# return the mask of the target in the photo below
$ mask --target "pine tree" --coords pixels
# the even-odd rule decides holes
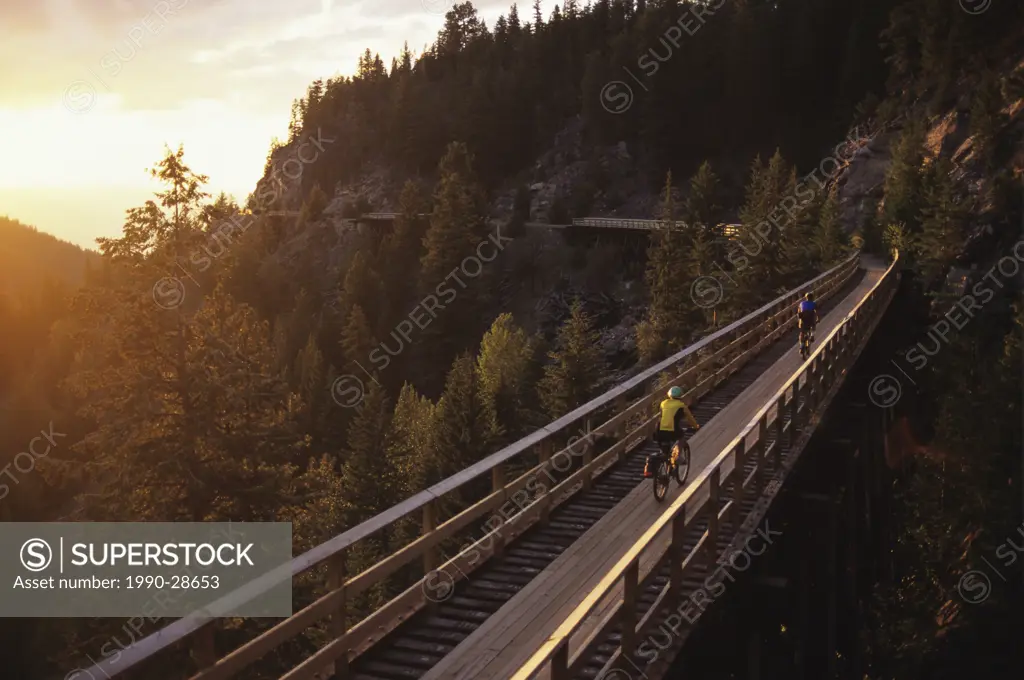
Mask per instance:
[[[689,290],[680,291],[681,282],[691,281],[687,271],[691,253],[686,232],[676,228],[677,214],[673,191],[671,173],[668,173],[660,218],[666,226],[652,232],[645,277],[650,297],[650,303],[646,323],[639,329],[638,344],[642,358],[648,362],[662,357],[672,350],[684,346],[690,335],[694,306]]]
[[[963,244],[963,232],[964,210],[957,202],[951,173],[953,169],[951,161],[940,156],[926,171],[924,195],[920,221],[922,229],[916,239],[916,256],[925,281],[930,281],[944,273]]]
[[[395,504],[427,488],[429,467],[433,458],[435,427],[435,405],[428,399],[418,394],[411,384],[405,382],[399,393],[385,442],[387,460],[397,476]],[[403,546],[419,537],[421,529],[418,517],[407,517],[395,524],[391,542],[394,547]]]
[[[386,301],[387,311],[382,317],[385,321],[382,325],[386,328],[392,327],[409,312],[419,273],[421,252],[427,223],[421,216],[429,211],[429,201],[422,192],[419,184],[409,180],[404,186],[400,199],[399,214],[394,223],[393,231],[384,238],[380,248],[376,270],[380,272],[383,279],[383,290]]]
[[[509,441],[523,434],[531,415],[529,389],[529,375],[533,354],[533,348],[530,339],[522,329],[515,325],[511,314],[505,313],[498,316],[482,339],[477,364],[482,390],[488,405],[493,411],[496,423]]]
[[[835,189],[828,194],[821,208],[816,231],[813,238],[815,253],[814,264],[822,271],[833,265],[840,256],[845,245],[845,238],[840,219],[838,198]]]
[[[756,157],[751,169],[751,178],[746,190],[746,198],[740,213],[742,223],[740,237],[730,256],[738,274],[739,289],[732,305],[734,313],[738,313],[773,295],[784,283],[786,240],[784,228],[790,220],[783,208],[782,200],[793,195],[796,182],[795,171],[788,166],[778,150],[770,160],[767,167],[763,167],[760,157]]]
[[[402,481],[387,455],[386,439],[391,421],[391,406],[383,389],[375,383],[371,383],[363,401],[357,408],[348,431],[339,487],[345,528],[351,528],[389,508],[398,500],[395,493]],[[392,538],[392,526],[367,539],[360,541],[348,555],[348,568],[354,573],[360,573],[386,556],[386,547]],[[364,615],[388,601],[389,588],[386,581],[374,586],[365,596],[358,598],[354,604]]]
[[[905,130],[893,147],[891,161],[884,184],[884,205],[882,213],[882,225],[903,224],[910,234],[915,234],[919,229],[923,150],[924,133],[917,123],[912,123]]]
[[[305,225],[320,220],[329,202],[328,196],[324,193],[319,184],[314,184],[302,206],[299,217],[299,225]]]
[[[315,335],[311,334],[302,350],[296,358],[294,371],[297,379],[298,393],[302,400],[305,411],[303,421],[304,431],[314,437],[320,432],[321,420],[325,413],[327,405],[326,374],[326,367],[323,356],[317,344]]]
[[[559,330],[555,351],[548,353],[552,363],[545,365],[543,377],[538,385],[541,402],[550,417],[557,418],[581,405],[593,396],[594,390],[605,370],[605,361],[598,344],[599,336],[594,327],[594,320],[584,311],[581,301],[575,300],[571,308],[571,315]]]
[[[389,460],[403,481],[404,497],[414,494],[426,487],[426,462],[433,449],[435,406],[429,399],[418,394],[411,384],[405,383],[401,389],[395,406],[390,429],[387,436],[387,453]]]
[[[970,114],[970,132],[973,137],[978,154],[983,160],[986,170],[991,171],[995,162],[994,149],[996,135],[1004,122],[1002,94],[997,77],[990,71],[986,71],[979,86],[974,93]]]
[[[822,215],[822,210],[825,200],[823,194],[819,191],[811,198],[798,204],[791,219],[786,223],[787,237],[785,241],[785,269],[787,286],[798,285],[819,272],[820,260],[816,242]]]
[[[424,331],[424,337],[430,339],[431,353],[422,357],[421,366],[444,365],[473,338],[479,325],[481,303],[485,299],[486,282],[472,279],[469,275],[479,276],[485,264],[479,260],[470,263],[480,266],[480,272],[473,268],[462,270],[462,262],[475,252],[478,245],[486,239],[486,225],[482,191],[472,177],[472,159],[463,143],[452,143],[440,166],[440,178],[430,223],[423,241],[425,252],[421,260],[420,293],[441,298],[446,309]],[[437,375],[424,376],[429,385]]]
[[[377,274],[369,263],[369,259],[362,250],[357,250],[345,274],[339,295],[338,305],[341,318],[347,319],[353,307],[357,305],[363,308],[370,329],[376,331],[378,326],[380,306],[383,296],[382,290],[383,286]],[[366,314],[366,310],[370,310],[370,314]]]
[[[509,225],[508,234],[510,237],[515,238],[522,236],[525,232],[524,224],[530,219],[531,203],[531,199],[529,189],[524,185],[520,185],[517,189],[514,201],[513,212],[512,218]]]
[[[447,375],[444,390],[435,410],[434,443],[426,468],[428,484],[435,483],[480,460],[492,452],[497,440],[493,412],[488,406],[478,375],[473,357],[465,353],[457,357]],[[484,487],[478,488],[470,488],[454,494],[451,503],[457,504],[470,498]]]
[[[718,179],[710,164],[705,160],[690,180],[690,191],[685,203],[683,218],[687,225],[693,228],[700,228],[713,239],[721,237],[717,230],[720,214]]]
[[[720,227],[720,207],[718,203],[718,179],[706,160],[690,180],[690,191],[685,204],[684,219],[689,228],[688,232],[690,239],[687,261],[687,280],[693,282],[704,276],[712,276],[717,267],[722,267],[725,253],[725,238]],[[700,311],[699,318],[706,327],[715,317],[715,310],[711,307],[699,307]],[[686,291],[686,295],[690,296],[690,291]]]
[[[342,333],[341,346],[346,362],[346,370],[353,371],[358,368],[362,372],[369,363],[369,356],[373,349],[378,346],[378,342],[360,305],[356,304],[352,307]]]
[[[392,417],[392,407],[382,387],[371,381],[363,402],[358,406],[348,431],[342,470],[342,497],[345,504],[345,522],[351,527],[384,511],[396,502],[394,490],[400,479],[397,471],[389,460],[385,444]]]
[[[102,286],[82,292],[77,367],[68,383],[82,400],[82,416],[96,423],[96,429],[74,449],[79,463],[53,461],[57,473],[88,482],[88,493],[78,505],[83,516],[93,519],[121,520],[204,521],[220,518],[257,520],[272,518],[276,508],[286,508],[296,468],[291,464],[303,451],[301,438],[292,427],[302,409],[281,379],[268,328],[249,307],[237,303],[218,285],[201,307],[180,296],[181,288],[164,289],[159,295],[152,285],[201,238],[205,178],[186,167],[180,147],[176,154],[169,151],[150,174],[166,187],[144,206],[129,211],[124,236],[100,241],[112,277]]]

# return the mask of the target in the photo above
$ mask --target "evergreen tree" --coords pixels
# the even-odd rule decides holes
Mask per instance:
[[[425,466],[433,448],[435,405],[428,399],[418,394],[411,384],[405,383],[401,389],[395,407],[387,439],[387,455],[390,462],[403,481],[403,497],[410,496],[424,489],[427,484],[427,470]]]
[[[595,331],[593,319],[584,311],[581,301],[576,300],[571,307],[571,315],[559,330],[556,349],[548,354],[553,363],[545,365],[543,377],[538,385],[541,402],[551,418],[557,418],[580,406],[593,396],[594,389],[603,375],[606,365],[598,343],[600,335]]]
[[[650,302],[646,323],[638,331],[638,347],[644,360],[649,361],[661,358],[667,353],[685,345],[690,336],[691,326],[691,316],[694,306],[689,291],[680,292],[681,282],[689,282],[687,264],[691,255],[687,242],[686,231],[676,228],[677,214],[670,172],[666,181],[660,218],[666,226],[652,231],[645,278],[648,286]]]
[[[784,210],[782,200],[793,196],[796,184],[795,171],[788,167],[778,149],[765,168],[758,156],[754,161],[744,203],[740,213],[741,230],[736,257],[731,258],[739,274],[739,290],[733,303],[734,313],[739,313],[774,295],[784,283],[786,240],[784,228],[791,220]]]
[[[380,305],[383,297],[382,290],[383,286],[377,274],[369,263],[369,259],[360,249],[355,254],[345,274],[339,295],[339,311],[341,318],[346,319],[351,313],[352,308],[358,305],[364,310],[372,310],[366,317],[368,325],[371,330],[376,330],[379,319],[376,315],[380,310]]]
[[[393,327],[400,319],[408,314],[417,283],[423,239],[426,228],[426,220],[421,216],[429,212],[429,202],[417,182],[409,181],[404,186],[400,197],[399,214],[395,221],[392,232],[385,237],[380,248],[376,270],[380,272],[383,279],[383,290],[387,305],[384,328]]]
[[[493,411],[489,407],[477,373],[474,359],[465,352],[456,358],[447,376],[444,390],[435,410],[434,443],[426,468],[428,484],[435,483],[482,459],[493,451],[499,433],[495,429]],[[471,486],[453,495],[451,503],[457,503],[475,497],[475,492],[482,491]]]
[[[920,221],[922,229],[916,239],[916,256],[925,281],[930,281],[944,273],[963,244],[963,233],[964,211],[957,201],[951,176],[952,164],[947,158],[939,157],[926,171],[924,195]]]
[[[525,433],[526,424],[531,420],[529,375],[533,354],[533,348],[529,338],[523,330],[515,325],[511,314],[505,313],[498,316],[482,339],[477,364],[482,391],[488,406],[492,409],[497,425],[506,434],[506,439],[511,440]]]
[[[828,194],[821,208],[816,232],[813,237],[813,244],[815,252],[815,257],[813,261],[819,270],[824,270],[833,265],[840,256],[845,245],[845,238],[840,219],[838,200],[835,189]]]
[[[905,130],[893,147],[891,161],[884,184],[884,204],[882,212],[882,225],[903,224],[910,234],[918,233],[919,224],[921,193],[921,169],[923,157],[923,132],[917,123],[912,123]]]
[[[529,189],[524,185],[520,185],[517,189],[514,201],[513,213],[508,230],[508,235],[513,238],[521,237],[525,232],[524,224],[530,220],[531,204],[531,199]]]
[[[423,331],[432,349],[431,355],[422,357],[421,366],[444,365],[459,351],[465,347],[479,326],[481,303],[485,298],[486,281],[473,281],[469,274],[480,275],[475,269],[461,270],[462,262],[475,252],[478,245],[486,239],[486,225],[482,191],[472,177],[472,159],[463,143],[452,143],[440,167],[440,177],[429,227],[424,238],[424,254],[421,262],[420,291],[422,295],[442,296],[446,310]],[[432,373],[425,377],[429,385],[437,376]],[[473,265],[483,267],[484,263],[474,258]],[[438,290],[454,291],[454,298],[447,299],[449,293]]]
[[[997,77],[991,71],[987,71],[973,95],[970,116],[970,132],[974,139],[974,143],[979,155],[983,160],[986,171],[991,171],[995,165],[994,148],[996,136],[1004,122],[1002,94]]]
[[[397,475],[395,504],[427,488],[429,468],[433,459],[435,428],[435,405],[428,399],[418,394],[411,384],[405,383],[400,390],[385,442],[386,454],[389,464]],[[404,545],[419,537],[421,528],[417,517],[411,517],[397,522],[391,544],[398,546]]]
[[[817,191],[811,199],[803,202],[796,207],[793,218],[786,223],[787,237],[785,241],[786,276],[786,285],[798,285],[819,272],[818,267],[820,263],[816,240],[821,220],[823,216],[822,212],[825,201],[822,191]]]
[[[382,387],[371,381],[364,400],[357,408],[348,431],[341,485],[346,524],[351,527],[382,512],[392,506],[396,501],[395,489],[401,484],[400,476],[387,455],[386,441],[392,417],[392,407]]]
[[[726,239],[720,227],[721,210],[718,200],[718,179],[706,160],[690,180],[690,191],[685,204],[684,220],[689,227],[690,240],[687,261],[688,267],[687,280],[693,282],[704,276],[711,276],[717,267],[721,267],[724,259]],[[705,327],[716,317],[713,307],[700,307],[697,318]],[[686,291],[686,295],[693,299],[690,291]]]
[[[718,230],[721,207],[719,203],[719,181],[709,162],[704,161],[690,180],[690,190],[685,203],[683,219],[691,227],[696,228],[708,235],[710,241],[722,237]]]
[[[305,225],[320,220],[329,202],[328,196],[324,193],[319,184],[314,184],[302,206],[299,217],[299,225]]]
[[[364,368],[369,362],[369,355],[379,344],[360,305],[356,304],[352,307],[342,333],[341,342],[342,351],[346,361],[346,368],[351,371],[361,367],[360,373]]]
[[[326,376],[327,368],[316,341],[315,335],[311,334],[302,350],[296,358],[294,371],[296,375],[298,387],[298,393],[301,398],[305,412],[303,420],[303,431],[315,438],[321,432],[322,420],[325,416],[328,405]]]

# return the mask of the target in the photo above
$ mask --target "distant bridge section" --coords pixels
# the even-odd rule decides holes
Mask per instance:
[[[584,217],[574,219],[568,224],[558,224],[538,222],[527,222],[523,225],[528,228],[558,229],[575,228],[593,228],[623,230],[646,231],[669,228],[684,230],[689,228],[689,224],[682,221],[675,221],[670,227],[668,222],[664,220],[621,218]],[[392,223],[399,217],[401,213],[389,212],[365,213],[353,221],[360,223]],[[740,224],[719,224],[718,226],[726,237],[732,238],[739,233]],[[430,214],[421,214],[417,217],[430,218]]]

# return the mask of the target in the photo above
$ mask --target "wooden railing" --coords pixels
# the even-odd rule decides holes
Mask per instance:
[[[273,578],[295,577],[326,563],[328,592],[290,617],[218,660],[215,648],[216,619],[206,614],[186,617],[122,650],[114,660],[104,660],[86,671],[96,677],[113,677],[189,640],[194,661],[201,670],[191,680],[217,680],[231,677],[320,621],[327,619],[333,639],[282,677],[288,680],[310,679],[333,668],[337,678],[345,675],[348,663],[426,604],[424,581],[439,568],[462,576],[470,573],[501,546],[536,523],[546,521],[549,513],[644,440],[655,421],[651,406],[661,400],[666,378],[683,387],[686,401],[692,404],[741,368],[795,324],[794,304],[806,291],[813,290],[822,302],[837,292],[856,272],[860,254],[855,254],[837,266],[626,381],[561,418],[294,559]],[[420,513],[422,535],[361,573],[351,576],[345,573],[347,550],[414,513]],[[410,565],[422,560],[423,578],[351,628],[346,628],[346,603]],[[498,509],[529,488],[530,502],[511,517],[501,516],[499,527],[486,523],[487,533],[442,566],[439,546],[484,518],[493,519]],[[439,516],[439,500],[490,474],[491,492],[444,522]],[[579,468],[554,485],[534,484],[538,479],[554,479],[550,470],[561,456],[562,461],[580,457]],[[252,583],[208,607],[211,612],[225,611],[221,603],[256,597],[261,586]],[[595,441],[612,436],[617,442],[595,458]],[[509,467],[526,463],[527,471],[510,482],[505,479]]]
[[[813,353],[738,434],[688,486],[512,678],[518,680],[544,677],[550,680],[565,680],[576,677],[614,628],[620,628],[622,641],[597,676],[619,677],[612,669],[629,669],[640,644],[659,622],[659,616],[681,603],[684,581],[700,565],[713,565],[719,560],[717,535],[723,518],[728,518],[732,527],[740,526],[739,510],[745,499],[759,499],[768,481],[765,471],[771,457],[776,470],[781,469],[782,444],[788,440],[791,452],[799,450],[810,436],[822,399],[833,390],[873,331],[898,286],[899,276],[895,260],[871,290],[819,345]],[[668,563],[670,579],[651,606],[638,616],[637,597]],[[708,525],[698,543],[688,551],[684,544],[685,530],[695,522],[707,519]],[[618,596],[617,602],[602,613],[596,627],[581,630],[585,622],[592,621],[596,610]],[[668,544],[655,540],[663,531],[672,536]],[[724,498],[728,483],[734,482],[732,498]],[[753,457],[753,470],[740,478],[739,473],[745,470]],[[775,440],[769,443],[768,428],[774,428]],[[583,639],[572,640],[578,632]],[[641,570],[641,556],[646,572]]]

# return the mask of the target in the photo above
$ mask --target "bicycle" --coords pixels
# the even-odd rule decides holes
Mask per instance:
[[[802,358],[806,360],[811,355],[810,346],[813,341],[813,329],[809,329],[805,328],[801,325],[799,332],[798,343],[799,350]]]
[[[690,466],[690,448],[685,435],[673,444],[669,442],[658,442],[659,452],[652,455],[650,463],[654,465],[654,471],[652,476],[654,497],[659,503],[664,499],[668,491],[670,476],[674,476],[678,485],[682,486],[687,478]]]

